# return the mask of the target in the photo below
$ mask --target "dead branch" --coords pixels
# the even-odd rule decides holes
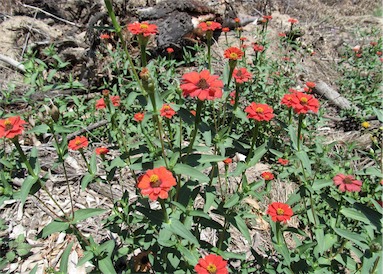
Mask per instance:
[[[0,61],[2,61],[14,67],[25,74],[25,70],[26,72],[24,65],[19,62],[15,60],[10,57],[4,55],[0,53]]]
[[[328,100],[333,104],[339,108],[344,110],[353,108],[359,111],[359,109],[355,106],[351,104],[351,102],[336,91],[324,82],[323,81],[319,81],[316,85],[314,91],[318,94],[325,97]]]
[[[107,120],[103,120],[96,123],[94,123],[85,128],[79,130],[73,133],[67,135],[67,139],[70,140],[77,136],[89,131],[93,131],[92,130],[105,125],[109,123],[108,122]]]

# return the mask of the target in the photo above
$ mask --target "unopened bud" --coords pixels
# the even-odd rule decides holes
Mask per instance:
[[[146,67],[142,68],[142,69],[139,75],[142,80],[147,81],[149,80],[150,76],[150,75],[149,71],[147,67]]]
[[[105,97],[107,97],[109,94],[109,90],[105,89],[102,91],[102,95]]]
[[[50,115],[54,122],[57,122],[59,118],[60,114],[59,110],[56,106],[56,105],[53,104],[50,109]]]

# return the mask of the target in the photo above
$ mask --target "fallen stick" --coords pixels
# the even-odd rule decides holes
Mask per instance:
[[[316,84],[314,91],[318,94],[323,96],[327,99],[333,104],[339,108],[345,110],[355,108],[359,113],[359,109],[355,106],[352,105],[351,102],[325,83],[326,82],[320,81]]]
[[[67,135],[67,140],[70,140],[79,135],[97,128],[105,125],[109,123],[108,122],[107,120],[102,120],[102,121],[94,123],[85,128],[81,129],[77,131]]]
[[[2,54],[0,54],[0,61],[2,61],[16,68],[22,72],[25,73],[26,71],[24,65],[19,62],[15,60],[10,57],[6,56]]]

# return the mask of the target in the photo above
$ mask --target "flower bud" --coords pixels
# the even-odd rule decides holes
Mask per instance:
[[[60,114],[59,110],[56,105],[53,104],[51,107],[49,112],[51,117],[55,123],[56,122],[57,122],[60,116]]]

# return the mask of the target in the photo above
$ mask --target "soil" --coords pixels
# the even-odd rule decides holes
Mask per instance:
[[[336,90],[336,80],[340,77],[336,64],[345,45],[363,45],[371,42],[363,39],[357,33],[374,28],[381,29],[383,21],[378,15],[382,12],[381,4],[374,0],[309,0],[241,0],[229,1],[239,15],[259,17],[263,14],[272,14],[273,18],[269,26],[271,39],[278,39],[279,31],[288,29],[287,19],[291,17],[299,19],[299,26],[304,34],[300,39],[307,49],[316,52],[309,58],[302,58],[296,72],[296,82],[302,86],[305,81],[323,81]],[[99,42],[97,38],[99,34],[88,26],[108,23],[102,0],[86,0],[82,1],[70,0],[0,0],[0,32],[2,36],[0,43],[0,54],[7,56],[18,62],[22,62],[29,45],[39,50],[42,59],[44,46],[54,43],[58,46],[60,56],[71,63],[71,72],[86,85],[95,85],[95,78],[102,70],[103,62],[94,59],[90,53],[95,50]],[[43,208],[35,198],[29,198],[23,207],[18,200],[8,201],[0,207],[0,218],[4,219],[8,225],[7,236],[12,239],[23,233],[32,247],[31,256],[23,260],[15,261],[6,268],[7,273],[27,273],[37,264],[39,273],[43,273],[49,268],[57,269],[62,253],[73,237],[65,234],[54,234],[46,239],[36,239],[36,235],[52,220],[51,214]],[[110,209],[112,205],[111,200],[97,187],[81,192],[79,182],[85,168],[81,158],[73,154],[67,161],[72,192],[76,208],[96,207]],[[268,224],[262,220],[267,201],[259,203],[255,200],[249,200],[245,206],[260,217],[250,225],[251,232],[255,245],[269,245]],[[0,90],[7,90],[11,83],[16,84],[11,96],[21,96],[27,87],[24,82],[22,72],[13,65],[0,61]],[[71,206],[67,197],[67,188],[61,172],[57,171],[52,177],[47,186],[64,209],[69,211]],[[115,0],[115,7],[118,15],[122,22],[131,21],[131,16],[137,8],[153,5],[156,1],[147,1],[139,0],[131,1]],[[81,228],[85,235],[91,235],[99,242],[110,238],[109,233],[101,228],[101,220],[105,215],[98,218],[93,218],[83,223]],[[111,188],[115,196],[121,195],[123,189],[128,189],[134,200],[136,196],[135,187],[131,182],[129,171],[125,170],[116,180],[127,177]],[[270,198],[283,201],[294,191],[294,185],[288,185],[277,179]],[[85,273],[88,265],[75,269],[75,264],[84,252],[77,243],[72,247],[70,273]],[[54,149],[40,142],[39,153],[47,166],[54,160]],[[209,9],[215,10],[217,14],[224,16],[224,1],[211,0],[205,1]],[[23,111],[29,108],[28,104],[4,105],[1,100],[5,99],[1,92],[0,97],[0,107],[7,111]],[[260,164],[249,170],[249,182],[258,179],[262,171],[268,170],[268,166]],[[244,239],[238,234],[239,241],[231,247],[232,251],[245,253],[250,252]],[[223,34],[213,48],[216,55],[222,55],[224,44]],[[248,24],[244,29],[243,36],[249,37],[250,43],[256,24]],[[214,232],[208,230],[205,234],[206,239],[214,241]],[[41,192],[38,198],[47,203],[51,203],[49,198]],[[12,184],[22,184],[23,178],[16,178]],[[334,136],[338,137],[344,133],[333,129]],[[31,149],[32,142],[24,145],[25,150]],[[336,114],[336,109],[328,108]],[[353,132],[359,136],[363,134]]]

